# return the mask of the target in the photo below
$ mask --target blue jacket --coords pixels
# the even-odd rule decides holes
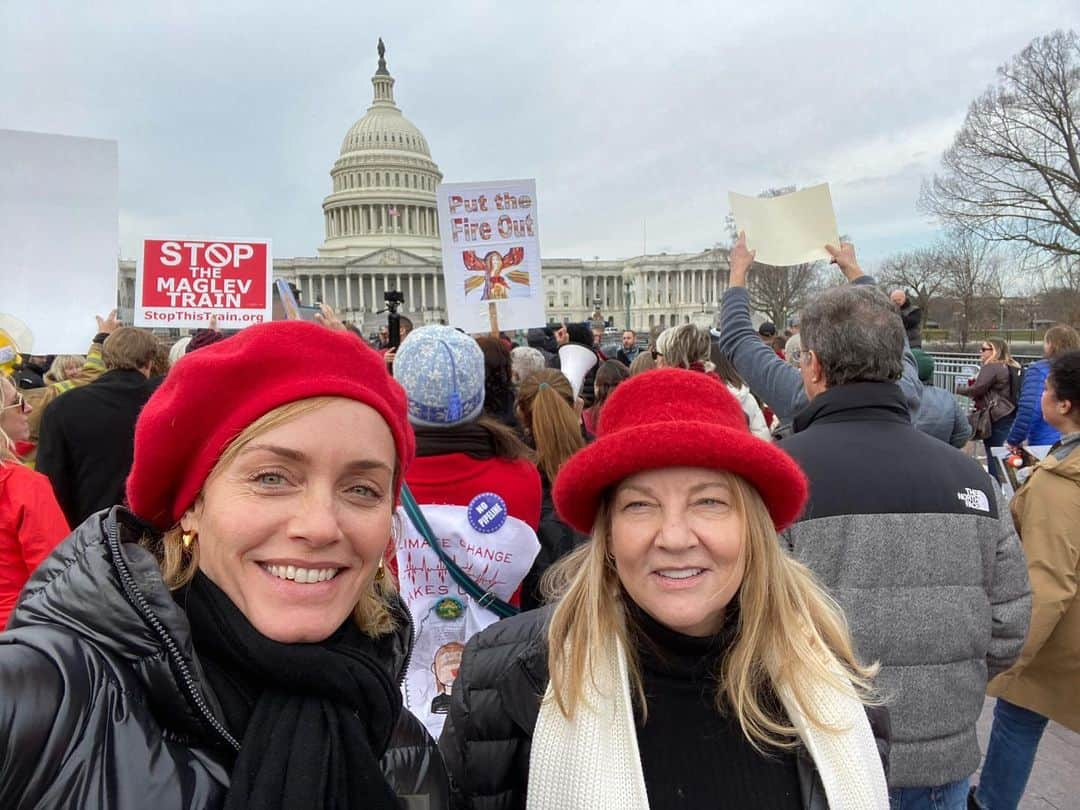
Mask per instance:
[[[1024,370],[1020,397],[1013,426],[1007,438],[1007,444],[1019,446],[1025,439],[1030,446],[1053,445],[1060,437],[1060,433],[1045,422],[1042,415],[1041,398],[1049,371],[1049,360],[1041,359],[1031,364]]]

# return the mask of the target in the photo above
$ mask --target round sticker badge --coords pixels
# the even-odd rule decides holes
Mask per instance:
[[[494,493],[487,492],[478,495],[471,500],[467,510],[469,524],[475,531],[485,534],[489,534],[499,531],[503,526],[508,516],[506,504],[502,497]]]
[[[465,609],[464,605],[459,599],[452,597],[445,597],[438,600],[433,607],[433,611],[438,618],[445,620],[452,620],[457,619],[464,615]]]

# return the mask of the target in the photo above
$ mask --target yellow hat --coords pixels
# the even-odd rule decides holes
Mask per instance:
[[[0,373],[9,376],[21,359],[15,342],[9,334],[4,330],[0,328]]]

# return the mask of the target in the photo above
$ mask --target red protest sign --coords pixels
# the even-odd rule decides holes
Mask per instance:
[[[269,240],[183,239],[145,239],[142,264],[137,268],[135,324],[139,326],[185,328],[206,326],[213,315],[223,329],[234,329],[271,319],[272,295],[272,265]]]

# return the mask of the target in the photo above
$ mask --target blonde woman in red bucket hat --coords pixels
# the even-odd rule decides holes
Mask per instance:
[[[887,713],[868,705],[874,668],[856,660],[845,618],[808,571],[785,554],[776,533],[795,521],[807,499],[807,481],[792,459],[749,433],[739,403],[716,378],[681,369],[660,369],[628,379],[607,401],[597,440],[566,462],[554,484],[554,503],[565,522],[593,539],[553,568],[546,581],[553,605],[496,624],[471,639],[465,650],[440,747],[465,807],[596,808],[628,810],[719,806],[769,808],[888,808],[883,761],[887,758]]]

